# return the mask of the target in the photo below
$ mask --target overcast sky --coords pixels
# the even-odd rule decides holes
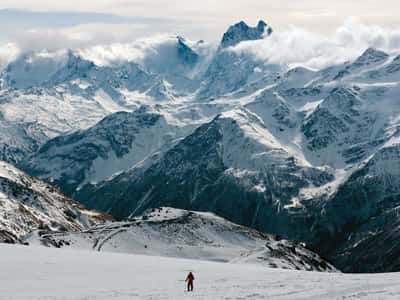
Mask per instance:
[[[346,20],[350,18],[356,18],[366,24],[372,24],[391,27],[400,27],[400,0],[263,0],[132,0],[70,0],[66,1],[50,0],[0,0],[0,25],[2,29],[0,38],[11,38],[19,35],[26,30],[47,30],[62,29],[69,30],[73,27],[82,35],[101,35],[100,40],[109,38],[108,31],[115,34],[115,39],[136,36],[144,36],[150,33],[158,33],[167,32],[185,35],[195,39],[217,40],[229,25],[240,20],[244,20],[254,25],[258,19],[263,19],[277,30],[282,30],[291,25],[300,27],[321,33],[331,33]]]

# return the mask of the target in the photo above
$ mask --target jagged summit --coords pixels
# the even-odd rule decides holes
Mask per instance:
[[[187,41],[183,37],[179,36],[177,36],[178,45],[177,46],[177,53],[178,57],[182,63],[189,65],[192,65],[197,63],[199,59],[199,55],[192,49],[187,45]]]
[[[267,28],[267,23],[266,23],[262,20],[260,20],[257,25],[257,28],[260,30],[264,30],[265,28],[266,26]]]
[[[256,27],[251,27],[247,25],[244,21],[240,21],[240,22],[234,25],[230,26],[226,33],[223,36],[220,47],[224,48],[236,45],[243,41],[251,40],[255,40],[262,39],[264,35],[272,35],[272,28],[267,25],[264,21],[260,20]]]
[[[388,60],[390,56],[386,53],[380,50],[371,47],[366,50],[352,63],[347,65],[344,69],[340,70],[334,78],[334,80],[344,79],[343,78],[352,74],[354,75],[354,72],[359,72],[366,68],[370,68],[372,66],[376,66],[384,63]]]
[[[85,59],[77,53],[71,50],[68,50],[66,64],[60,69],[50,78],[50,82],[46,82],[51,85],[64,82],[76,78],[86,78],[89,72],[96,67],[93,62]]]
[[[380,50],[370,47],[354,62],[354,65],[368,65],[374,63],[381,62],[389,58],[388,54]]]

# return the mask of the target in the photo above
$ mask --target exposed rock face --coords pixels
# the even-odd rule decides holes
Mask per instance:
[[[134,112],[120,112],[110,115],[94,126],[85,131],[81,131],[67,135],[58,137],[46,143],[35,156],[23,162],[22,167],[32,174],[48,180],[61,187],[63,191],[69,195],[73,195],[79,186],[87,183],[101,181],[111,177],[114,173],[126,170],[142,160],[150,153],[155,151],[172,140],[178,132],[159,114],[147,113],[140,109]]]
[[[198,62],[199,58],[199,55],[192,49],[187,45],[185,40],[183,37],[179,36],[177,38],[178,42],[177,49],[178,56],[181,60],[183,64],[190,65],[194,65]]]
[[[0,242],[13,243],[21,242],[22,237],[32,231],[39,228],[44,230],[53,231],[78,231],[111,218],[103,214],[86,210],[82,205],[75,202],[63,195],[55,188],[50,185],[32,177],[4,162],[0,162]]]
[[[260,140],[261,135],[265,137],[270,134],[257,117],[245,109],[223,114],[217,117],[211,122],[202,126],[167,152],[144,171],[135,169],[119,176],[106,183],[95,186],[87,186],[80,190],[77,195],[86,205],[106,210],[119,218],[125,218],[132,214],[138,214],[150,207],[157,207],[161,205],[206,211],[212,211],[233,221],[262,230],[268,229],[278,234],[284,234],[290,231],[290,238],[304,237],[309,230],[308,215],[298,215],[303,221],[299,222],[293,213],[302,208],[296,206],[294,198],[299,197],[300,189],[311,186],[321,186],[332,180],[333,176],[330,172],[302,165],[297,159],[281,148],[279,142],[270,135],[270,140]],[[97,200],[98,195],[102,195],[101,205]],[[294,209],[284,209],[286,206]]]
[[[236,45],[243,41],[256,40],[261,39],[264,37],[272,34],[272,28],[267,25],[264,21],[260,20],[256,27],[249,27],[246,23],[242,21],[234,25],[230,26],[226,33],[224,33],[223,37],[220,44],[221,48],[224,48]]]

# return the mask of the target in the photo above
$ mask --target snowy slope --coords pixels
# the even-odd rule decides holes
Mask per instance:
[[[31,231],[38,228],[61,231],[74,231],[81,230],[89,226],[104,221],[107,217],[101,213],[97,213],[86,210],[83,206],[62,195],[58,190],[51,186],[26,174],[12,166],[4,162],[0,162],[0,241],[15,242]]]
[[[28,88],[42,84],[48,80],[61,68],[66,64],[66,58],[64,50],[52,53],[47,51],[36,52],[32,52],[21,56],[17,59],[9,64],[3,71],[1,75],[2,81],[1,80],[2,88],[9,87],[20,89],[23,88]]]
[[[29,173],[52,182],[61,187],[64,192],[71,195],[84,184],[91,183],[96,183],[107,179],[116,173],[125,171],[139,163],[150,155],[171,143],[184,134],[185,130],[168,123],[164,116],[156,113],[147,112],[145,107],[133,112],[119,112],[109,115],[93,127],[53,139],[48,142],[40,148],[37,154],[24,160],[20,165]]]
[[[324,271],[335,271],[334,267],[306,248],[302,244],[277,239],[273,236],[269,235],[235,224],[209,213],[192,212],[170,208],[162,208],[153,210],[129,221],[99,225],[79,233],[56,233],[36,232],[24,240],[30,244],[42,244],[50,246],[65,247],[77,249],[92,249],[98,251],[115,252],[206,260],[223,262],[250,263],[269,267],[290,269]]]
[[[384,224],[394,223],[400,190],[397,180],[398,175],[396,147],[400,129],[400,53],[388,53],[371,48],[361,52],[358,59],[319,70],[311,70],[300,66],[292,69],[263,60],[249,51],[239,51],[242,46],[256,46],[260,38],[270,39],[271,29],[261,21],[256,28],[240,22],[229,29],[216,49],[206,43],[194,42],[182,37],[173,36],[137,41],[135,45],[125,45],[129,57],[118,59],[113,47],[98,50],[31,53],[21,57],[2,72],[0,96],[0,155],[3,160],[20,163],[31,173],[53,182],[65,192],[93,208],[109,212],[120,218],[140,213],[151,207],[168,206],[214,212],[235,222],[296,240],[303,240],[347,270],[359,271],[360,267],[354,258],[368,242],[377,245],[375,251],[363,256],[368,261],[387,253],[393,256],[400,255],[400,250],[393,246],[397,229]],[[150,118],[149,114],[160,116],[157,121],[142,127],[140,120]],[[400,267],[383,262],[384,270],[396,270]],[[378,265],[364,264],[369,269],[383,271]],[[391,236],[386,246],[382,240]]]
[[[400,93],[398,81],[370,83],[369,73],[373,68],[381,69],[396,63],[396,57],[388,56],[380,51],[369,49],[353,63],[316,72],[299,68],[285,73],[272,84],[252,93],[228,94],[207,103],[207,109],[213,107],[215,113],[221,112],[213,119],[200,126],[197,130],[160,156],[153,157],[145,164],[119,174],[110,180],[84,187],[76,197],[89,206],[110,212],[119,218],[139,213],[150,207],[169,206],[206,211],[212,211],[233,221],[265,231],[282,235],[287,238],[306,241],[347,270],[360,270],[359,265],[351,263],[358,250],[353,247],[364,239],[364,234],[356,235],[358,230],[366,232],[362,227],[365,220],[378,215],[386,220],[383,209],[354,209],[346,195],[352,196],[345,186],[352,186],[355,174],[384,149],[395,142],[398,135],[400,106],[397,100]],[[367,180],[360,180],[356,189],[364,196],[356,197],[356,207],[380,207],[380,198],[377,194],[391,184],[390,198],[386,197],[384,201],[391,201],[383,207],[396,207],[399,193],[398,184],[386,179],[377,181],[372,193],[366,200],[364,195],[369,195],[370,185]],[[396,168],[389,170],[386,164],[379,164],[376,168],[383,178],[398,176]],[[345,75],[339,80],[334,78],[344,67],[351,71],[355,76]],[[368,230],[391,230],[375,221]],[[375,259],[383,250],[382,246],[378,252],[368,254],[368,259]],[[182,109],[177,107],[173,114],[178,120],[182,115]],[[383,270],[370,264],[364,268],[371,270]],[[181,106],[189,108],[195,105],[189,101]],[[350,203],[343,209],[340,203]],[[392,159],[397,163],[397,155]],[[389,244],[387,250],[393,249]]]
[[[109,212],[118,218],[126,217],[133,213],[140,213],[150,207],[168,206],[207,211],[213,211],[238,223],[264,230],[268,225],[276,233],[283,234],[293,221],[283,219],[286,224],[282,224],[281,216],[275,218],[271,211],[279,212],[286,205],[291,205],[301,188],[319,186],[328,183],[333,177],[329,170],[311,167],[293,152],[287,150],[270,132],[259,117],[245,109],[239,109],[220,114],[210,122],[199,127],[195,132],[183,139],[158,159],[149,158],[152,162],[120,174],[111,180],[81,189],[76,196],[87,205]],[[295,230],[308,230],[299,226]],[[287,217],[288,212],[284,211],[281,213]],[[98,201],[100,196],[103,201]]]
[[[0,100],[1,121],[15,132],[24,132],[14,137],[3,136],[0,142],[10,148],[18,148],[23,153],[8,154],[6,158],[11,161],[18,161],[25,155],[31,153],[49,139],[75,130],[88,128],[98,122],[106,116],[117,111],[130,111],[141,105],[141,100],[146,98],[145,94],[157,81],[156,76],[150,75],[145,72],[136,64],[127,64],[118,68],[105,67],[98,67],[92,62],[84,59],[76,53],[70,51],[65,54],[64,63],[48,78],[43,78],[43,81],[32,86],[8,86],[0,91],[1,101]],[[31,67],[24,67],[30,70],[40,78],[40,66],[30,66],[29,62],[23,62]],[[123,91],[140,93],[138,99],[132,99],[130,95],[125,95]],[[14,69],[13,68],[2,75],[7,78]],[[29,82],[23,79],[24,84]]]
[[[400,144],[398,139],[394,139],[383,147],[375,154],[368,159],[364,165],[357,169],[337,191],[330,201],[324,205],[324,210],[327,214],[328,226],[323,230],[321,242],[324,255],[332,256],[326,253],[332,252],[331,244],[340,244],[339,250],[334,251],[334,260],[344,266],[348,265],[349,261],[356,262],[351,270],[359,272],[373,271],[377,272],[398,270],[400,262],[398,258],[399,248],[396,240],[399,236],[399,223],[398,219],[400,200],[400,183],[399,179],[400,161]],[[350,270],[348,266],[342,270]]]
[[[179,36],[161,41],[157,49],[162,55],[151,55],[140,65],[135,61],[110,65],[97,65],[78,51],[61,51],[56,53],[42,52],[26,54],[10,64],[1,74],[0,79],[2,86],[0,90],[0,126],[7,129],[0,137],[0,155],[3,159],[13,163],[18,162],[25,156],[34,152],[48,140],[56,136],[92,126],[111,113],[122,111],[132,111],[144,104],[150,104],[174,99],[192,92],[198,84],[197,79],[192,79],[198,61],[204,59],[188,46],[189,42]],[[161,61],[167,57],[170,64]],[[8,136],[7,131],[13,133]]]
[[[48,249],[41,247],[29,247],[0,245],[0,262],[2,266],[0,292],[3,299],[75,299],[139,299],[211,299],[215,300],[230,299],[284,299],[288,300],[303,299],[397,299],[400,292],[398,282],[400,278],[398,273],[361,275],[333,273],[323,273],[270,269],[260,266],[223,263],[146,256],[58,249]],[[189,294],[185,291],[184,278],[189,271],[193,271],[195,278],[194,292]]]
[[[230,48],[225,49],[221,48],[215,55],[209,65],[195,97],[203,101],[212,100],[232,94],[243,92],[244,93],[251,93],[272,83],[274,80],[284,68],[275,64],[267,64],[253,56],[246,53],[238,53]]]

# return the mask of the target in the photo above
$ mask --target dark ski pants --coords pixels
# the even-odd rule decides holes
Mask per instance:
[[[193,282],[188,282],[187,286],[187,290],[189,291],[193,291]]]

